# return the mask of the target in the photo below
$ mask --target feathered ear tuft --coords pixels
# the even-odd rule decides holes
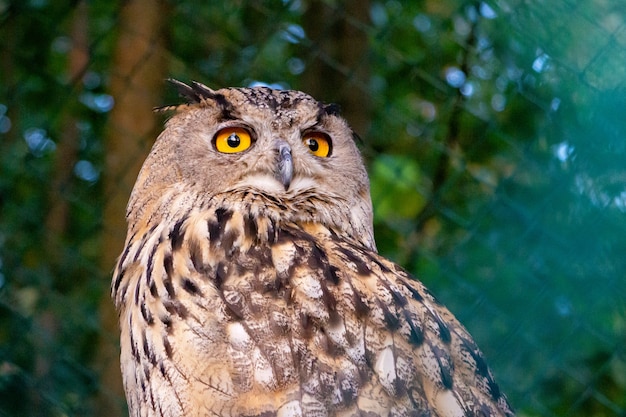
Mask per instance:
[[[233,107],[224,96],[225,95],[216,92],[204,84],[194,81],[189,85],[172,78],[166,80],[174,86],[179,94],[187,100],[187,104],[198,104],[206,102],[208,100],[214,101],[220,108],[222,112],[222,118],[227,119],[233,118]],[[153,109],[156,112],[164,112],[172,110],[177,110],[181,106],[164,106]]]
[[[159,107],[155,107],[152,111],[159,113],[178,110],[183,106],[200,103],[207,99],[214,99],[216,95],[209,87],[197,82],[193,82],[189,85],[175,79],[169,78],[166,81],[175,87],[180,96],[184,97],[187,103],[183,105],[167,105]]]
[[[339,105],[334,103],[329,103],[331,104],[324,104],[323,107],[324,112],[328,115],[332,115],[337,116],[341,113],[341,109]]]
[[[205,85],[194,81],[191,82],[191,86],[174,79],[167,79],[168,82],[173,85],[181,96],[188,100],[189,104],[195,103],[199,103],[207,99],[214,99],[216,95],[214,91]]]
[[[339,116],[340,112],[340,106],[337,104],[333,103],[327,104],[322,102],[318,102],[317,104],[318,110],[317,116],[318,120],[323,117],[328,116]]]

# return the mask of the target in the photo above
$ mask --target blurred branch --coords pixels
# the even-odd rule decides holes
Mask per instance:
[[[432,180],[431,183],[430,198],[416,217],[414,231],[410,238],[412,244],[409,245],[412,252],[416,252],[419,245],[416,244],[427,222],[436,215],[439,205],[448,186],[450,170],[453,155],[462,155],[462,150],[460,147],[459,138],[461,130],[461,118],[463,113],[465,98],[460,89],[457,87],[448,122],[446,135],[442,141],[442,150],[431,176]],[[476,48],[476,30],[479,23],[479,19],[477,16],[471,23],[470,29],[466,39],[460,65],[460,69],[467,77],[470,72],[470,61]],[[473,7],[478,7],[477,3]]]

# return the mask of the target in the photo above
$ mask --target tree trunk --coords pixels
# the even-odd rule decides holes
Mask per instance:
[[[73,169],[77,161],[79,144],[79,132],[75,115],[75,107],[69,106],[62,117],[60,135],[56,148],[54,169],[52,183],[48,198],[50,209],[46,217],[47,243],[47,254],[55,262],[61,261],[59,250],[62,246],[61,241],[68,227],[69,213],[69,205],[67,197],[70,193],[73,176]],[[71,46],[68,62],[68,88],[78,90],[80,85],[80,81],[89,63],[89,50],[88,27],[89,19],[87,1],[78,1],[73,17],[71,33]]]
[[[63,270],[64,261],[63,257],[64,239],[68,230],[70,211],[69,198],[73,177],[73,168],[77,160],[79,141],[79,134],[75,112],[75,106],[70,106],[64,110],[61,119],[60,135],[57,143],[51,185],[48,191],[48,210],[45,221],[45,257],[55,270]],[[55,361],[57,334],[60,328],[59,317],[54,313],[52,304],[44,303],[43,310],[36,315],[36,322],[40,332],[34,340],[36,348],[34,375],[37,380],[47,384],[51,379],[50,374],[52,365]],[[89,63],[88,36],[88,5],[86,1],[79,1],[72,17],[70,34],[71,44],[67,64],[68,87],[71,89],[77,85]],[[41,405],[43,399],[40,392],[32,392],[31,410],[41,410],[45,408]],[[45,293],[51,289],[42,287],[40,290]],[[55,275],[56,282],[64,275]]]
[[[303,75],[303,89],[318,99],[327,101],[333,100],[342,106],[342,115],[346,118],[357,133],[362,135],[366,134],[369,128],[370,112],[369,95],[367,91],[369,73],[368,44],[367,34],[364,29],[369,23],[369,1],[351,0],[329,4],[323,1],[315,0],[308,5],[304,19],[305,30],[314,48],[313,57],[307,63],[307,68]]]
[[[157,0],[129,0],[123,3],[118,27],[119,32],[114,54],[110,83],[110,92],[116,102],[110,115],[106,137],[105,198],[107,202],[104,209],[102,264],[103,269],[111,272],[117,257],[122,250],[126,232],[125,209],[129,195],[142,163],[152,144],[161,124],[151,109],[161,104],[162,89],[167,73],[167,61],[164,46],[165,25],[167,18],[166,2]],[[119,361],[119,329],[112,301],[107,292],[101,303],[101,317],[103,332],[99,348],[99,354],[97,367],[101,374],[101,386],[97,407],[98,415],[107,417],[126,415]]]

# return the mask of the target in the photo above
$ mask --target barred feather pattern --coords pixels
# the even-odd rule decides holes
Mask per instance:
[[[123,371],[131,416],[508,416],[514,415],[470,335],[421,283],[411,278],[405,271],[356,241],[346,239],[336,231],[315,223],[282,223],[280,218],[252,216],[243,196],[236,205],[224,200],[212,206],[196,208],[169,222],[140,230],[129,237],[114,277],[113,288],[116,304],[120,311]]]

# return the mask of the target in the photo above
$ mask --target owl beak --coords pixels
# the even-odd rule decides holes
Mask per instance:
[[[282,140],[278,140],[276,145],[276,149],[278,153],[277,167],[277,171],[276,175],[278,180],[282,183],[286,192],[289,187],[292,180],[293,174],[293,162],[292,158],[291,149],[288,143]]]

